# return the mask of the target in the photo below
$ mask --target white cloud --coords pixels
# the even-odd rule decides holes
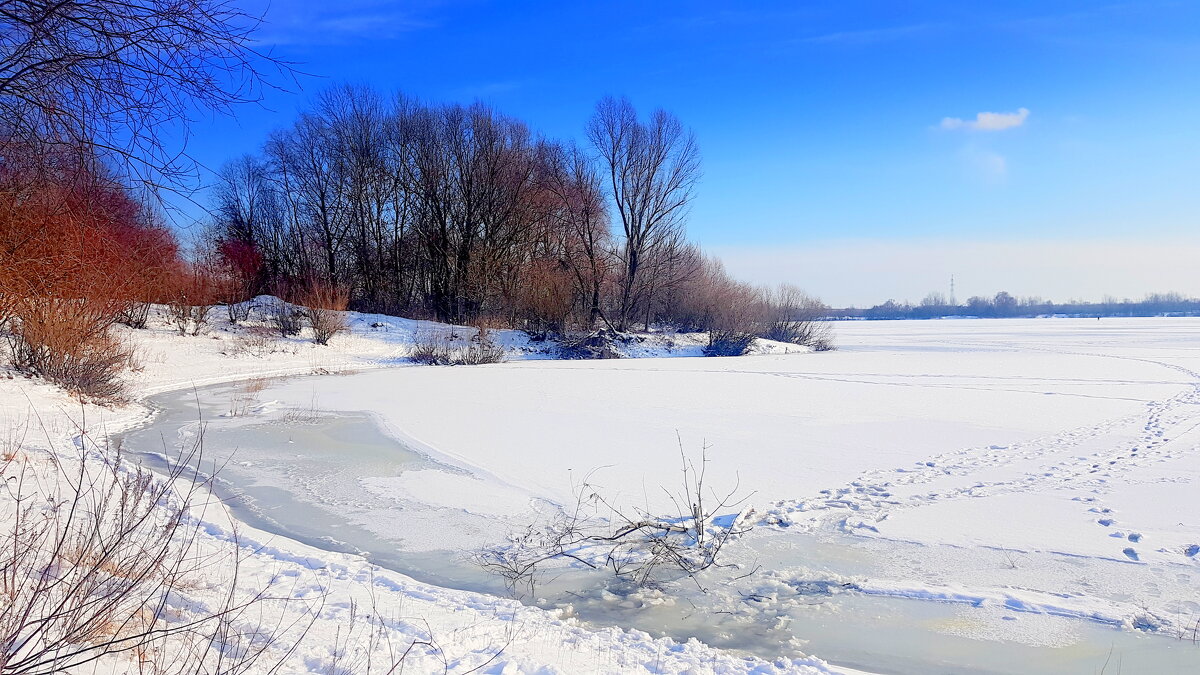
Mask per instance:
[[[979,112],[974,120],[964,120],[960,118],[945,117],[940,124],[941,129],[950,130],[964,129],[975,131],[999,131],[1022,126],[1031,112],[1023,107],[1013,113]]]

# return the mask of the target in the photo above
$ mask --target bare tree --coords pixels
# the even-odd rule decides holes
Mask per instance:
[[[234,104],[260,100],[267,68],[288,72],[287,65],[253,48],[253,34],[260,21],[225,0],[0,0],[0,113],[4,137],[35,143],[82,149],[81,158],[99,155],[124,166],[132,179],[150,186],[183,189],[196,163],[166,135],[187,127],[196,111],[228,112]]]
[[[700,174],[699,155],[693,134],[685,129],[677,118],[663,110],[655,110],[646,123],[639,120],[632,104],[626,99],[609,97],[600,101],[587,129],[589,139],[600,154],[608,170],[611,193],[624,232],[623,257],[624,269],[619,302],[618,327],[623,330],[628,328],[639,299],[635,293],[646,254],[680,228]]]
[[[602,314],[602,292],[610,272],[610,234],[608,214],[605,208],[601,180],[593,164],[580,148],[572,143],[566,146],[551,144],[545,146],[546,175],[543,180],[543,186],[553,197],[550,210],[551,220],[555,222],[563,261],[571,271],[580,294],[584,296],[587,309],[586,326],[592,329]]]

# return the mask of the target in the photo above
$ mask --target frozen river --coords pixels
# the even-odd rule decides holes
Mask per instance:
[[[349,375],[241,383],[161,396],[153,425],[125,436],[126,447],[162,460],[198,433],[197,417],[205,420],[205,457],[223,466],[219,488],[232,497],[236,516],[256,527],[334,550],[359,552],[379,564],[440,585],[502,593],[504,586],[471,564],[466,555],[572,503],[573,488],[589,472],[610,498],[666,515],[674,508],[661,488],[679,482],[679,445],[695,457],[706,444],[712,488],[747,492],[758,526],[727,549],[738,570],[711,572],[706,592],[680,587],[665,594],[603,593],[592,576],[569,570],[542,585],[533,603],[571,606],[585,620],[635,627],[766,656],[804,652],[841,664],[878,673],[980,672],[1084,673],[1109,672],[1194,672],[1200,669],[1200,647],[1193,638],[1200,619],[1200,431],[1200,321],[1194,319],[1044,320],[845,323],[837,325],[838,352],[725,359],[645,359],[603,362],[530,362],[459,368],[400,368]]]

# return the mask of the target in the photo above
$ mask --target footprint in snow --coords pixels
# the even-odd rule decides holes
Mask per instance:
[[[1192,544],[1185,549],[1184,554],[1189,557],[1196,557],[1200,552],[1200,545]]]
[[[1098,524],[1103,525],[1101,526],[1107,527],[1111,526],[1115,521],[1111,518],[1102,518],[1097,520]]]
[[[1140,542],[1142,535],[1139,533],[1130,533],[1128,536],[1128,540],[1131,542],[1136,543]]]
[[[1140,560],[1138,554],[1134,548],[1130,547],[1126,548],[1121,551],[1129,558],[1134,561]]]

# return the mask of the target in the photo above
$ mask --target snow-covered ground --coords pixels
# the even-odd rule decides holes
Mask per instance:
[[[555,361],[518,333],[497,333],[514,359],[489,366],[399,368],[413,335],[432,326],[381,317],[355,317],[355,331],[325,348],[292,339],[272,354],[218,328],[207,337],[182,338],[159,331],[134,335],[145,356],[136,386],[145,394],[260,376],[359,371],[355,374],[265,381],[226,423],[292,419],[286,412],[368,414],[402,447],[431,461],[387,472],[348,456],[358,473],[338,481],[261,462],[243,447],[237,474],[251,486],[292,492],[297,504],[339,521],[357,548],[402,546],[436,561],[439,554],[497,543],[506,529],[571,503],[574,487],[588,474],[610,497],[662,515],[675,509],[661,488],[679,483],[681,451],[694,457],[707,445],[709,486],[754,493],[738,509],[758,527],[729,545],[736,571],[714,571],[706,593],[682,591],[674,610],[654,594],[580,596],[576,608],[546,611],[476,593],[427,585],[348,557],[255,531],[260,567],[306,575],[313,564],[333,571],[332,606],[358,593],[399,608],[414,621],[394,628],[405,637],[434,634],[459,671],[487,661],[486,672],[839,672],[801,652],[877,672],[1101,672],[1107,662],[1124,663],[1124,672],[1188,672],[1200,666],[1200,649],[1191,637],[1200,617],[1200,510],[1195,497],[1200,463],[1200,319],[1064,319],[838,323],[835,353],[765,354],[732,359],[653,358],[598,362]],[[0,403],[11,417],[33,407],[46,416],[66,399],[46,386],[22,380],[0,381]],[[304,668],[321,670],[323,646],[345,614],[331,610],[317,622],[300,652]],[[653,335],[629,349],[651,356],[698,353],[700,337]],[[114,430],[145,420],[145,408],[133,405],[101,415]],[[637,626],[677,637],[674,642],[601,625]],[[682,639],[688,634],[731,649],[717,650]],[[212,537],[228,536],[227,522],[213,525]],[[287,512],[275,519],[288,531]]]
[[[860,322],[838,324],[839,352],[722,359],[655,359],[612,362],[517,362],[480,368],[383,371],[342,378],[291,380],[262,392],[278,406],[371,412],[405,445],[463,471],[427,468],[365,477],[357,485],[380,500],[366,502],[358,518],[380,539],[418,550],[468,549],[499,537],[488,518],[510,525],[531,521],[550,504],[571,504],[573,487],[588,473],[609,492],[656,514],[675,508],[662,488],[678,484],[680,443],[693,457],[707,444],[711,485],[720,492],[740,483],[763,525],[739,544],[770,564],[771,579],[753,576],[706,595],[714,611],[740,612],[739,597],[767,595],[780,606],[765,610],[804,624],[780,596],[801,583],[837,581],[867,595],[935,601],[953,613],[929,633],[990,642],[1082,652],[1069,666],[1089,673],[1102,666],[1114,639],[1097,625],[1166,638],[1117,645],[1117,652],[1184,650],[1167,637],[1185,638],[1184,660],[1200,663],[1189,639],[1200,615],[1196,548],[1200,541],[1200,509],[1193,504],[1200,453],[1195,452],[1200,321],[1192,319],[1087,320],[1049,319],[1021,321]],[[888,659],[872,660],[828,639],[808,644],[820,656],[887,669]],[[668,630],[675,619],[624,614],[609,620]],[[389,522],[371,516],[389,500],[412,516]],[[747,637],[734,625],[727,640],[705,633],[708,640],[734,646]],[[807,640],[800,625],[773,638]],[[812,545],[827,548],[821,565],[804,549]],[[962,647],[933,640],[924,649]],[[1126,664],[1153,657],[1125,653]],[[1046,655],[1029,649],[1030,664]]]
[[[254,667],[266,673],[277,657],[286,659],[276,672],[365,672],[367,650],[373,649],[376,665],[412,646],[403,662],[404,672],[566,673],[581,672],[622,672],[817,673],[840,672],[815,659],[761,659],[721,651],[697,642],[655,638],[641,631],[585,626],[562,611],[547,611],[495,596],[436,587],[369,564],[362,557],[328,552],[239,524],[211,502],[204,510],[198,549],[215,552],[236,544],[243,557],[235,580],[240,597],[286,592],[292,599],[261,601],[258,619],[275,640]],[[7,469],[32,471],[36,482],[50,482],[57,465],[79,455],[79,428],[98,438],[135,428],[153,418],[147,397],[221,383],[300,375],[340,373],[408,365],[407,354],[416,336],[432,332],[469,338],[474,330],[372,315],[351,315],[351,333],[337,336],[330,346],[317,346],[303,336],[282,340],[260,330],[232,327],[214,312],[210,331],[196,337],[177,335],[158,317],[149,330],[121,332],[136,349],[142,369],[130,376],[131,402],[114,407],[82,402],[49,385],[0,368],[0,419],[4,424],[5,451],[14,450],[18,460]],[[630,356],[699,353],[702,336],[649,335],[620,348]],[[187,597],[172,599],[172,607],[219,607],[232,582],[227,570],[213,568],[209,579],[196,580]],[[512,359],[550,358],[542,346],[513,331],[496,331],[495,338]],[[87,667],[108,672],[140,672],[135,663],[114,657]]]

